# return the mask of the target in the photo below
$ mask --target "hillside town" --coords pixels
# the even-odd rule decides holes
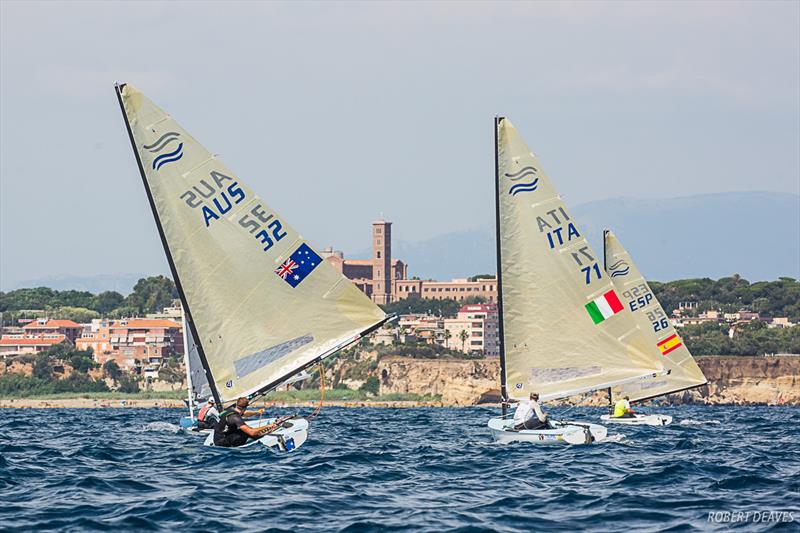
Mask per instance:
[[[409,265],[401,259],[392,257],[392,222],[378,220],[371,224],[372,255],[370,259],[347,259],[342,252],[327,246],[320,255],[374,301],[399,317],[370,336],[369,342],[374,345],[416,347],[427,345],[441,349],[448,357],[495,358],[499,356],[499,331],[497,301],[497,279],[489,274],[444,281],[408,277]],[[31,367],[30,356],[60,347],[88,352],[97,368],[106,368],[110,364],[147,385],[164,378],[163,368],[171,359],[176,367],[181,367],[184,350],[183,314],[180,301],[176,298],[156,312],[114,317],[100,316],[81,322],[61,317],[58,310],[38,309],[14,309],[14,322],[5,320],[0,337],[2,373]],[[665,307],[671,307],[670,320],[676,328],[700,329],[712,327],[733,339],[741,332],[758,327],[787,329],[796,325],[790,317],[751,310],[745,307],[733,312],[730,304],[710,309],[706,302],[683,300],[671,305],[670,293],[660,295]],[[54,368],[63,368],[63,362],[56,362]],[[115,314],[126,315],[125,308]],[[161,279],[174,288],[169,280]]]

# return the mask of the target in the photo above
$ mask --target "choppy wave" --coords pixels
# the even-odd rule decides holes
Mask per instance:
[[[703,425],[720,425],[722,421],[718,420],[700,420],[686,419],[684,420],[680,420],[679,424],[684,426]]]
[[[0,410],[0,489],[3,495],[0,523],[22,530],[65,531],[105,530],[132,531],[168,530],[405,531],[516,531],[545,530],[647,531],[724,530],[729,526],[708,523],[709,512],[797,509],[800,472],[799,408],[665,407],[657,411],[675,417],[676,423],[664,427],[630,426],[606,445],[540,447],[522,443],[500,446],[491,442],[485,423],[498,410],[485,408],[445,409],[325,409],[312,426],[307,444],[293,454],[275,455],[254,447],[240,453],[201,447],[202,437],[177,432],[181,410],[96,409],[78,410]],[[606,409],[578,408],[569,412],[570,419],[596,421]]]

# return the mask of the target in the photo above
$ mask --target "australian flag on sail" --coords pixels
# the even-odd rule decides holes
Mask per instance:
[[[276,274],[287,282],[291,287],[296,287],[320,264],[322,260],[307,244],[303,243],[288,259],[275,270]]]

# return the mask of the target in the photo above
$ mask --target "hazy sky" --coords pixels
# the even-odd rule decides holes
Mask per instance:
[[[519,128],[570,205],[621,195],[648,198],[725,191],[764,190],[797,193],[800,186],[800,6],[799,2],[439,3],[20,2],[0,1],[0,254],[0,286],[5,289],[23,280],[52,275],[167,271],[113,89],[113,81],[130,81],[171,114],[319,248],[331,244],[350,253],[369,247],[369,222],[381,215],[395,222],[395,237],[411,241],[453,231],[493,225],[492,116],[505,113]]]

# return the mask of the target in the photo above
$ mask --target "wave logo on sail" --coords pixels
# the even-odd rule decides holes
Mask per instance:
[[[611,277],[625,276],[630,272],[630,268],[628,263],[623,260],[619,260],[612,265],[610,265],[608,271]]]
[[[535,191],[538,187],[538,177],[536,177],[537,168],[531,166],[527,166],[514,173],[505,173],[505,177],[509,178],[512,181],[517,181],[523,178],[527,178],[534,177],[531,181],[516,183],[510,188],[509,193],[511,196],[515,196],[520,193],[531,192]]]
[[[171,151],[160,154],[153,161],[152,168],[157,171],[163,166],[181,159],[183,155],[183,143],[179,140],[180,134],[176,132],[167,132],[152,144],[143,146],[143,149],[147,150],[155,154],[169,148]],[[178,143],[177,148],[170,144],[174,142],[173,141]]]

